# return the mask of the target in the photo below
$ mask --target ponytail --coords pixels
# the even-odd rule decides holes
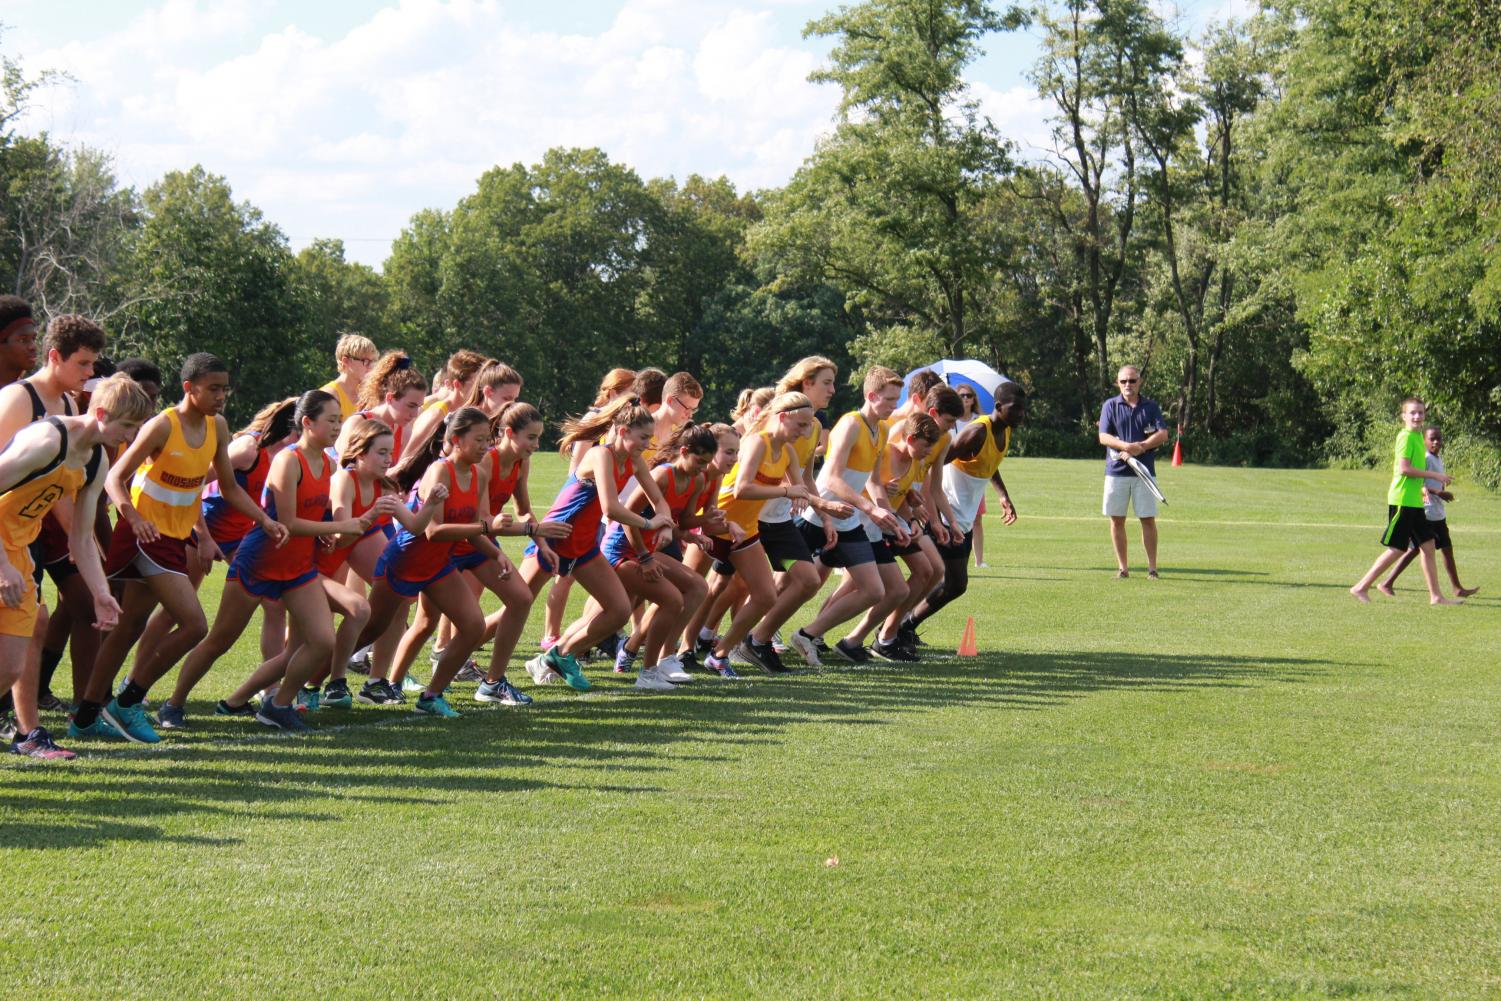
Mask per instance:
[[[718,439],[712,424],[689,422],[679,426],[659,449],[656,456],[656,464],[660,465],[674,461],[679,451],[686,448],[693,453],[712,457],[718,451]]]
[[[561,433],[559,452],[567,453],[578,442],[598,443],[611,429],[618,427],[638,427],[653,426],[654,419],[639,396],[624,396],[597,411],[563,421],[557,428]]]
[[[427,384],[421,373],[416,370],[410,357],[401,351],[390,351],[380,357],[361,385],[356,406],[361,410],[371,410],[383,404],[387,396],[400,396],[414,388],[426,392]]]

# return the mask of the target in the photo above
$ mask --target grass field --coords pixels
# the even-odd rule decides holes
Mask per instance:
[[[1377,554],[1386,476],[1373,472],[1164,469],[1163,579],[1116,581],[1099,507],[1100,464],[1019,458],[1003,467],[1022,519],[1009,530],[988,518],[989,562],[964,602],[925,633],[938,650],[953,650],[967,614],[975,615],[982,657],[731,681],[703,678],[681,693],[638,694],[596,664],[591,694],[545,687],[530,710],[479,708],[461,685],[461,721],[417,720],[406,706],[319,714],[325,733],[299,740],[205,713],[250,667],[250,636],[197,693],[192,729],[149,749],[99,745],[68,766],[0,763],[0,864],[8,891],[0,908],[0,996],[62,998],[259,997],[1171,997],[1480,996],[1501,994],[1501,693],[1495,672],[1501,502],[1461,483],[1449,512],[1465,582],[1484,588],[1465,608],[1428,608],[1415,566],[1397,600],[1359,607],[1344,591]],[[550,498],[558,470],[549,466],[533,494]]]

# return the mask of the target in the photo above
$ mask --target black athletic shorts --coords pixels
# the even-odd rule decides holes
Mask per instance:
[[[1435,541],[1435,549],[1439,551],[1450,549],[1451,545],[1450,535],[1445,518],[1434,521],[1428,521],[1428,526]]]
[[[913,535],[906,545],[898,545],[894,536],[885,536],[883,540],[890,550],[894,557],[903,557],[919,551],[920,547],[918,539],[922,533],[920,532]]]
[[[708,536],[709,546],[707,551],[712,560],[711,567],[722,576],[727,577],[733,576],[736,572],[730,555],[755,544],[760,539],[756,537],[748,538],[737,546],[730,539],[713,536]]]
[[[941,557],[945,562],[956,561],[962,562],[967,561],[972,553],[973,543],[973,530],[965,533],[957,543],[952,541],[946,545],[939,543],[935,540],[935,544]],[[953,530],[951,529],[951,539],[953,538]]]
[[[34,584],[39,596],[44,577],[43,548],[39,538],[28,545],[28,551],[33,567]]]
[[[1382,537],[1382,545],[1391,548],[1401,550],[1418,547],[1435,538],[1431,523],[1427,519],[1423,508],[1388,505],[1388,525]]]
[[[813,552],[803,534],[798,529],[793,519],[781,522],[758,522],[759,536],[771,566],[778,572],[786,572],[792,563],[801,561],[813,562]]]
[[[824,566],[834,568],[846,568],[875,562],[875,553],[863,526],[838,532],[837,543],[831,548],[824,548],[824,531],[821,523],[814,524],[800,517],[795,523],[813,553]]]
[[[55,586],[61,588],[65,581],[79,573],[77,566],[70,557],[65,556],[46,565],[45,569]]]

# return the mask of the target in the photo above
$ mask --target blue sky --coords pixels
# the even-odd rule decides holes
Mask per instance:
[[[40,94],[22,127],[111,152],[123,183],[144,187],[169,170],[199,164],[228,178],[238,197],[250,200],[286,232],[295,249],[318,237],[342,237],[350,257],[379,267],[394,236],[418,208],[452,206],[490,165],[536,161],[550,145],[596,145],[645,176],[727,175],[742,189],[781,185],[792,175],[829,123],[837,98],[834,88],[805,81],[827,52],[827,40],[801,38],[802,27],[832,4],[802,0],[583,0],[547,3],[506,0],[334,0],[294,3],[277,0],[158,0],[152,4],[87,0],[5,0],[1,46],[28,70],[65,69],[73,79]],[[1048,134],[1045,109],[1025,77],[1038,53],[1035,37],[1025,32],[993,37],[969,76],[974,95],[1002,132],[1039,156]],[[1189,31],[1242,8],[1246,0],[1179,0],[1165,11]]]

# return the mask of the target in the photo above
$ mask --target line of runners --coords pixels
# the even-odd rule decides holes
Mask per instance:
[[[612,369],[590,410],[556,425],[570,472],[555,500],[539,515],[529,492],[529,467],[546,431],[544,414],[522,399],[523,379],[511,366],[468,350],[454,354],[429,384],[406,354],[349,334],[337,346],[338,377],[323,387],[265,406],[245,428],[232,434],[222,413],[231,387],[226,364],[201,352],[182,361],[180,401],[156,413],[161,373],[137,359],[100,379],[105,332],[82,316],[57,316],[47,327],[43,365],[34,373],[37,331],[24,301],[0,296],[0,692],[11,690],[15,752],[42,758],[71,758],[39,723],[39,711],[69,712],[68,738],[158,742],[158,730],[189,727],[188,696],[261,610],[260,665],[214,711],[291,731],[308,731],[307,714],[325,707],[406,702],[429,716],[456,717],[447,695],[454,680],[476,681],[475,700],[516,706],[532,701],[506,674],[535,600],[550,582],[541,652],[525,663],[533,683],[590,688],[581,663],[602,646],[642,690],[669,690],[704,671],[733,679],[737,662],[780,673],[789,648],[805,662],[919,659],[917,627],[966,592],[973,527],[990,482],[1008,525],[1016,516],[998,471],[1026,402],[1015,383],[1000,386],[993,411],[961,426],[961,398],[930,371],[904,380],[882,366],[863,374],[860,405],[824,428],[821,416],[835,398],[836,365],[822,356],[799,360],[775,386],[745,391],[727,423],[697,421],[703,390],[691,374]],[[196,589],[217,558],[230,567],[214,622],[208,623]],[[53,675],[70,643],[75,706],[53,693]],[[409,673],[428,640],[434,640],[431,678],[421,685]],[[51,574],[61,600],[50,616],[39,601],[42,573]],[[180,665],[173,691],[147,714],[152,687]],[[583,614],[564,622],[569,587],[588,593]],[[526,539],[519,567],[498,546],[506,535]],[[818,608],[807,607],[833,572],[843,579]],[[493,646],[487,667],[472,658],[487,640]],[[499,611],[484,614],[484,591],[498,598]],[[370,676],[352,693],[347,671]],[[830,645],[824,636],[854,623]]]

